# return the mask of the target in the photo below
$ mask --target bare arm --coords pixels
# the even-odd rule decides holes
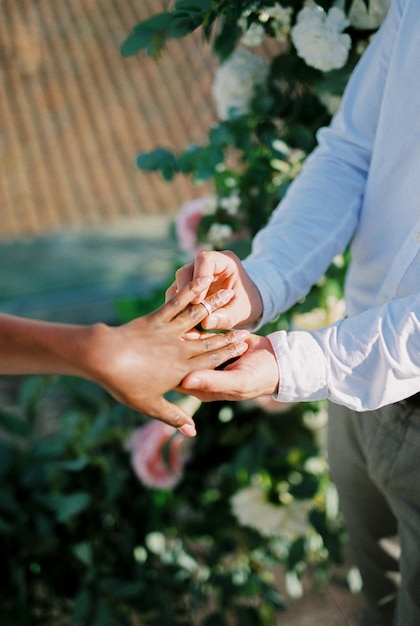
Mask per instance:
[[[211,335],[191,330],[209,314],[203,305],[189,305],[210,281],[196,280],[180,291],[176,296],[155,312],[118,327],[111,327],[102,323],[89,326],[43,322],[7,315],[0,315],[0,374],[55,374],[79,376],[97,382],[119,401],[154,418],[160,419],[178,428],[187,435],[195,435],[194,421],[182,409],[168,402],[163,396],[168,390],[178,387],[183,378],[194,369],[213,369],[227,360],[239,355],[247,349],[244,339],[244,332]],[[234,295],[229,291],[223,291],[207,299],[212,311],[225,303]]]

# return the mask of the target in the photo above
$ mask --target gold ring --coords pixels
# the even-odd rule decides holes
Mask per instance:
[[[202,304],[206,310],[208,315],[211,315],[212,311],[212,309],[209,303],[205,300],[204,300],[199,304]]]

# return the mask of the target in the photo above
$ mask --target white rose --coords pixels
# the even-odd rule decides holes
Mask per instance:
[[[207,233],[207,238],[210,243],[217,248],[221,248],[231,237],[233,233],[231,226],[225,224],[215,223],[210,226],[210,227]]]
[[[259,20],[264,23],[271,19],[271,25],[275,33],[275,37],[279,42],[283,42],[286,40],[291,28],[291,19],[293,11],[291,7],[282,7],[279,3],[275,3],[273,7],[267,7],[262,10],[259,16]]]
[[[261,85],[265,82],[268,74],[268,65],[264,60],[247,49],[239,48],[233,52],[231,56],[217,69],[212,89],[212,92],[220,119],[226,119],[233,114],[242,114],[248,112],[250,103],[256,86]]]
[[[307,64],[320,70],[326,72],[343,67],[346,63],[351,45],[351,37],[347,34],[342,32],[349,24],[343,11],[337,7],[333,7],[326,13],[320,6],[310,6],[304,8],[299,12],[296,23],[291,32],[291,37],[298,54]]]
[[[251,24],[242,37],[241,42],[245,45],[251,47],[259,46],[262,43],[265,31],[264,27],[259,24]]]
[[[231,215],[235,215],[237,214],[241,204],[241,198],[237,195],[233,195],[222,198],[219,202],[220,207],[226,210],[227,213]]]
[[[233,513],[241,525],[252,527],[265,537],[281,537],[292,542],[298,536],[308,533],[309,523],[307,518],[309,511],[314,507],[311,500],[293,500],[288,504],[276,505],[268,501],[265,492],[258,484],[238,491],[231,499],[231,504]]]
[[[377,29],[385,18],[391,4],[391,0],[369,0],[369,9],[367,9],[364,0],[354,0],[349,13],[349,18],[351,25],[360,30],[373,30]]]

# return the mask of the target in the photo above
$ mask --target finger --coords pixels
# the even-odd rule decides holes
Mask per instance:
[[[196,257],[193,263],[186,266],[177,272],[177,283],[178,287],[185,283],[188,276],[190,280],[206,276],[211,276],[214,283],[214,289],[218,290],[222,287],[230,288],[232,285],[225,282],[231,274],[235,264],[235,259],[239,261],[235,254],[229,251],[223,252],[205,251],[201,251]],[[212,288],[210,286],[204,290],[200,297],[195,299],[192,303],[197,304],[203,299],[207,297],[208,290]]]
[[[178,293],[178,289],[176,281],[174,281],[167,289],[165,293],[165,302],[174,298],[174,296]]]
[[[203,328],[206,330],[226,330],[234,327],[239,316],[235,314],[234,308],[234,302],[230,301],[226,306],[217,310],[213,311],[211,315],[205,316],[201,323]]]
[[[221,290],[209,297],[205,300],[196,305],[192,305],[186,309],[183,313],[178,316],[179,329],[184,332],[188,331],[200,323],[215,310],[226,305],[234,296],[234,290]]]
[[[175,276],[175,283],[178,290],[182,289],[195,278],[197,278],[200,276],[204,276],[204,274],[199,274],[201,275],[194,276],[194,262],[187,264],[182,267],[176,271]]]
[[[237,268],[241,264],[239,258],[231,251],[228,250],[224,251],[201,251],[195,258],[192,277],[194,279],[203,276],[213,276],[213,281],[216,279],[227,279]]]
[[[248,330],[237,330],[226,333],[219,333],[215,334],[205,333],[201,333],[199,339],[188,342],[187,349],[189,354],[189,358],[194,360],[194,369],[207,368],[206,362],[211,365],[210,357],[211,353],[215,353],[223,350],[229,359],[238,356],[235,351],[238,345],[245,342],[249,338],[250,334]],[[246,350],[249,344],[245,344]],[[217,363],[216,367],[221,364]],[[232,351],[229,355],[229,350]]]
[[[197,296],[211,283],[211,277],[201,277],[194,280],[189,283],[162,306],[156,313],[156,317],[160,318],[162,322],[167,323],[176,318]]]
[[[245,340],[237,339],[231,335],[218,335],[206,339],[202,339],[196,343],[205,344],[205,351],[193,357],[190,362],[194,370],[211,369],[213,370],[230,361],[237,358],[245,353],[249,347]],[[225,343],[219,347],[213,347],[219,343],[222,339]]]
[[[194,421],[190,415],[181,407],[161,397],[152,410],[153,415],[149,415],[152,417],[170,425],[176,428],[184,435],[190,437],[194,437],[196,434],[196,429]]]
[[[201,370],[198,372],[193,372],[187,375],[183,380],[180,389],[185,393],[192,394],[201,400],[205,402],[221,400],[228,400],[235,401],[243,399],[245,397],[242,390],[243,386],[243,377],[239,370]]]
[[[204,276],[212,276],[214,281],[218,272],[216,269],[217,265],[218,255],[215,257],[213,252],[209,251],[202,251],[197,255],[191,268],[192,272],[192,278],[195,279]],[[203,299],[207,297],[208,289],[206,289],[202,294],[193,301],[194,305],[200,303]],[[220,283],[215,289],[220,289]],[[181,284],[177,279],[178,285]]]

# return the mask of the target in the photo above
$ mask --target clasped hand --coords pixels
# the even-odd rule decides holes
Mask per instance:
[[[98,324],[96,331],[98,335],[95,351],[95,380],[119,401],[147,415],[161,420],[177,428],[186,436],[195,436],[194,420],[179,406],[162,397],[169,390],[180,387],[182,380],[193,370],[211,371],[225,362],[242,354],[249,346],[243,341],[249,334],[245,329],[224,333],[199,332],[193,329],[207,317],[209,308],[212,312],[232,299],[233,293],[230,289],[215,290],[206,298],[207,308],[199,303],[191,304],[210,284],[211,278],[202,277],[187,283],[157,311],[116,328]]]
[[[230,289],[235,293],[229,301],[202,322],[205,329],[229,329],[242,324],[253,325],[262,316],[262,303],[259,291],[246,272],[238,257],[230,251],[222,252],[205,251],[198,254],[194,261],[178,270],[175,281],[167,291],[167,297],[171,297],[186,286],[190,280],[202,277],[212,277],[211,283],[202,290],[195,302],[212,295],[223,289]],[[279,372],[276,358],[270,340],[266,337],[251,335],[246,339],[249,349],[222,370],[213,371],[207,370],[195,371],[187,375],[182,382],[182,391],[196,396],[203,401],[222,400],[242,400],[277,393],[279,384]]]

